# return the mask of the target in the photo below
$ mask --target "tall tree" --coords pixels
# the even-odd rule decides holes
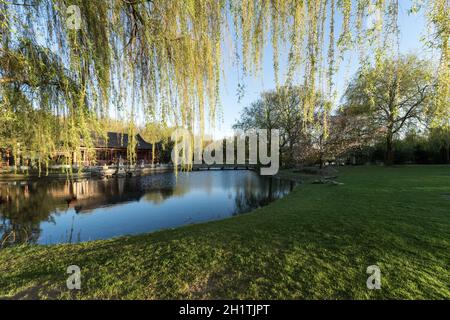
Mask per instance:
[[[371,143],[377,136],[376,131],[367,115],[363,114],[355,114],[350,110],[342,107],[329,117],[323,109],[319,109],[316,115],[316,120],[314,123],[307,125],[307,140],[297,154],[304,154],[305,160],[317,163],[322,167],[327,160],[333,160],[347,153],[358,150]],[[323,129],[323,123],[326,119],[329,128],[325,131]]]
[[[433,85],[430,64],[412,55],[407,55],[395,60],[384,60],[375,67],[359,71],[346,90],[344,98],[346,106],[356,113],[366,113],[370,116],[374,125],[385,134],[386,154],[385,158],[386,164],[392,164],[394,160],[393,143],[394,136],[402,132],[402,130],[411,125],[417,125],[424,121],[426,109],[431,103]]]
[[[256,129],[265,129],[269,130],[276,129],[280,130],[280,148],[282,159],[282,164],[286,166],[294,165],[294,155],[295,147],[303,140],[304,116],[302,107],[305,102],[307,92],[303,87],[289,86],[282,86],[280,88],[262,93],[260,98],[242,111],[240,119],[235,123],[234,128],[243,130]]]
[[[434,147],[438,150],[441,149],[443,154],[443,159],[445,163],[450,164],[450,126],[444,126],[440,127],[435,127],[430,129],[429,136],[429,141],[430,147]]]

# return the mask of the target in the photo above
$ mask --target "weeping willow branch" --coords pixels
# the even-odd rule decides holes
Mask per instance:
[[[32,109],[39,142],[30,142],[23,130],[17,130],[15,139],[3,129],[0,138],[1,145],[20,142],[22,149],[34,154],[43,162],[61,148],[69,164],[78,152],[81,140],[88,145],[92,144],[92,130],[104,135],[105,128],[99,125],[99,120],[108,117],[113,110],[130,120],[138,114],[143,114],[152,121],[167,122],[193,130],[203,138],[207,121],[213,128],[218,118],[223,49],[229,20],[233,21],[239,63],[245,74],[260,74],[266,44],[272,45],[275,84],[301,82],[307,91],[307,98],[298,107],[303,110],[305,121],[315,122],[316,96],[326,89],[328,101],[322,125],[326,137],[327,114],[331,113],[335,79],[339,65],[346,51],[355,48],[359,50],[362,67],[367,69],[370,63],[381,64],[387,55],[397,55],[398,45],[384,46],[398,31],[398,0],[199,0],[165,1],[129,0],[25,0],[21,3],[0,0],[0,52],[1,58],[0,73],[1,121],[10,129],[28,117],[20,114]],[[428,42],[442,54],[436,78],[438,84],[435,102],[436,124],[448,123],[449,112],[448,95],[449,72],[448,65],[449,6],[447,0],[433,0],[425,2],[410,1],[412,7],[425,14],[434,32]],[[67,9],[73,5],[79,6],[80,29],[71,29],[67,23],[68,16]],[[287,70],[280,70],[280,48],[288,46]],[[53,141],[54,147],[43,150],[38,144]],[[336,21],[343,21],[338,27]]]

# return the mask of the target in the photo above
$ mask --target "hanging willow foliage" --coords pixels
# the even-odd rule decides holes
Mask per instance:
[[[441,53],[437,75],[437,81],[434,107],[434,124],[448,129],[450,126],[450,102],[449,89],[450,79],[449,56],[450,17],[450,4],[448,0],[436,0],[429,4],[428,18],[431,25],[431,29],[435,31],[430,40],[430,45],[437,48]]]
[[[68,164],[79,156],[80,146],[85,146],[90,153],[96,136],[104,134],[101,120],[109,116],[112,109],[125,116],[133,123],[137,115],[144,114],[146,118],[195,130],[203,137],[206,121],[214,125],[219,103],[219,87],[224,39],[228,30],[228,21],[232,21],[242,69],[245,73],[256,74],[261,70],[265,44],[270,43],[273,50],[273,64],[277,88],[280,81],[279,49],[288,45],[287,69],[282,71],[286,82],[302,81],[308,96],[301,107],[307,120],[314,121],[317,92],[324,90],[328,99],[324,121],[324,130],[335,94],[334,77],[345,52],[352,48],[358,48],[363,69],[372,62],[381,63],[385,56],[399,49],[391,35],[397,35],[398,0],[190,0],[168,1],[131,0],[24,0],[20,3],[0,0],[0,147],[11,147],[45,164],[57,154],[63,154]],[[436,108],[436,124],[448,124],[449,113],[448,92],[449,75],[448,62],[449,5],[447,0],[418,1],[411,1],[411,8],[425,12],[433,31],[428,43],[441,51],[441,57],[437,80]],[[80,29],[72,29],[67,22],[74,17],[67,11],[74,5],[79,8]],[[129,156],[133,159],[134,145],[130,144]],[[135,126],[129,126],[130,134],[134,134]],[[338,16],[343,23],[336,24]]]

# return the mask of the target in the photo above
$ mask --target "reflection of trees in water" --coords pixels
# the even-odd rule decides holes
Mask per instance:
[[[147,201],[158,204],[175,195],[182,195],[188,191],[188,185],[176,187],[176,180],[172,173],[159,175],[131,178],[104,180],[56,181],[42,180],[23,183],[0,184],[0,248],[9,245],[21,243],[37,243],[41,233],[40,224],[44,222],[53,222],[52,215],[67,211],[70,207],[74,209],[76,213],[85,213],[100,207],[111,206],[122,203],[138,201],[142,198]],[[68,234],[69,240],[75,235]]]
[[[252,209],[260,207],[265,205],[269,203],[270,202],[265,196],[261,196],[261,194],[256,194],[249,192],[244,192],[246,191],[236,194],[235,203],[235,210],[232,215],[237,215],[243,213],[251,211]]]
[[[273,201],[281,198],[291,191],[296,186],[294,182],[271,178],[261,178],[259,180],[257,185],[249,188],[237,188],[235,200],[235,210],[233,215],[241,214],[266,205]]]
[[[37,243],[42,231],[40,227],[42,222],[54,222],[52,215],[66,212],[69,208],[73,208],[77,214],[83,214],[99,207],[112,206],[122,203],[144,200],[156,204],[160,204],[169,198],[180,197],[194,189],[198,188],[209,193],[217,183],[223,189],[228,191],[231,197],[235,196],[235,214],[246,212],[258,207],[263,206],[287,193],[289,188],[285,181],[260,177],[256,175],[239,173],[227,174],[216,173],[210,174],[202,174],[180,175],[177,180],[173,173],[167,173],[144,177],[102,180],[58,181],[40,180],[23,183],[5,184],[0,184],[0,247],[20,243]],[[67,236],[69,241],[76,236],[70,232]]]
[[[38,183],[32,182],[24,185],[0,185],[0,246],[2,247],[16,243],[32,243],[36,242],[40,235],[40,223],[43,221],[51,221],[48,212],[53,211],[59,207],[52,197],[48,197],[47,189],[41,188]]]
[[[174,189],[163,189],[161,190],[156,190],[150,191],[144,195],[143,199],[156,205],[163,203],[166,199],[172,197],[174,194]]]
[[[13,244],[20,243],[36,243],[40,236],[40,230],[39,226],[40,222],[34,225],[33,222],[26,221],[25,223],[21,223],[13,220],[7,220],[6,217],[3,217],[0,226],[0,248],[2,248]]]

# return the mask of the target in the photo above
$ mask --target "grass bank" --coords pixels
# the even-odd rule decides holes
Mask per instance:
[[[411,166],[390,168],[376,167],[340,168],[339,179],[344,185],[324,185],[302,184],[286,197],[254,212],[225,220],[190,226],[144,235],[71,245],[39,246],[24,246],[0,250],[0,298],[129,298],[149,299],[183,298],[342,299],[401,298],[450,298],[450,166]],[[82,274],[82,290],[75,292],[66,290],[66,270],[69,265],[80,265]],[[381,271],[382,290],[368,290],[366,268],[371,265],[378,265]]]

